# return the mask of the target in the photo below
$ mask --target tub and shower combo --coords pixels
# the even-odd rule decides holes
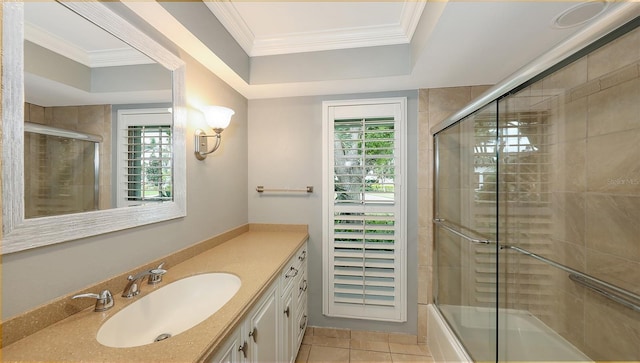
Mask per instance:
[[[434,304],[429,306],[428,342],[436,361],[640,361],[640,32],[639,3],[623,3],[617,11],[553,49],[431,130],[434,144]]]

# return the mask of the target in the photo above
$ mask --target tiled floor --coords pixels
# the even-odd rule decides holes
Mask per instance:
[[[358,362],[362,363],[367,362],[419,362],[432,363],[433,359],[426,345],[418,344],[415,336],[403,334],[374,332],[310,327],[307,330],[297,357],[296,363],[338,362],[343,363]]]

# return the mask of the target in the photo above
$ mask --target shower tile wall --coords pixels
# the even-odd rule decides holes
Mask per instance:
[[[640,29],[635,30],[500,102],[501,126],[506,129],[508,124],[517,137],[509,140],[513,147],[538,149],[535,153],[523,153],[514,160],[501,159],[501,185],[500,204],[501,242],[516,245],[639,294],[640,292]],[[501,274],[500,307],[529,310],[594,360],[640,360],[640,314],[590,291],[570,280],[566,273],[525,256],[503,251],[500,256]],[[454,88],[420,90],[419,179],[419,338],[424,339],[426,332],[426,304],[433,302],[433,235],[432,226],[433,174],[433,139],[429,130],[484,91],[487,87],[458,87]],[[509,172],[520,175],[514,179]]]
[[[640,31],[637,29],[500,102],[500,127],[517,130],[520,146],[536,150],[532,152],[523,151],[516,156],[505,153],[500,160],[500,219],[502,243],[516,245],[636,293],[640,292]],[[501,259],[502,286],[506,289],[506,299],[501,300],[501,307],[528,310],[595,360],[640,360],[640,314],[600,296],[569,280],[566,273],[520,254],[502,252]]]
[[[490,86],[475,86],[471,87],[459,87],[432,89],[421,89],[419,93],[419,168],[418,172],[419,204],[419,225],[418,264],[419,276],[418,299],[418,337],[421,342],[426,342],[427,320],[427,305],[433,302],[433,285],[432,281],[433,267],[433,230],[432,226],[433,212],[432,206],[433,196],[433,137],[430,131],[431,127],[441,122],[449,116],[463,107],[486,90]]]
[[[25,117],[25,121],[52,126],[69,130],[77,131],[102,136],[103,140],[100,146],[100,174],[99,183],[100,187],[99,194],[99,209],[111,208],[111,105],[105,105],[73,106],[59,107],[43,107],[35,104],[25,103],[24,111]],[[33,193],[25,192],[25,198],[35,198],[37,194]],[[85,172],[94,172],[91,170]]]

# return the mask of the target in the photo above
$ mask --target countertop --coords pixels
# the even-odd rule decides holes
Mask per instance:
[[[115,307],[105,312],[93,312],[93,308],[86,309],[3,348],[0,352],[2,362],[202,362],[240,321],[269,285],[279,276],[279,272],[309,236],[305,231],[249,231],[174,266],[169,266],[162,283],[155,286],[143,284],[140,295],[131,299],[122,298],[119,291],[113,291]],[[160,342],[132,348],[112,348],[101,345],[96,339],[97,331],[104,322],[123,308],[145,295],[174,281],[186,277],[207,272],[227,272],[237,275],[243,282],[237,294],[219,310],[200,324],[182,333]]]

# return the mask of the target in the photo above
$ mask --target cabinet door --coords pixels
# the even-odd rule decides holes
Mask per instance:
[[[277,323],[280,313],[278,309],[276,295],[277,289],[272,288],[263,299],[254,312],[250,315],[249,324],[247,328],[247,338],[249,341],[249,354],[251,362],[278,362],[278,348],[279,344],[278,329]]]
[[[294,295],[294,289],[290,289],[283,295],[282,299],[281,332],[282,341],[281,344],[281,356],[278,362],[293,362],[296,356],[295,347],[296,332],[295,327],[295,307],[293,303]]]
[[[224,342],[222,346],[214,356],[206,360],[206,363],[241,363],[245,362],[246,355],[248,351],[246,340],[241,339],[243,338],[242,334],[243,330],[239,328],[236,332]]]

